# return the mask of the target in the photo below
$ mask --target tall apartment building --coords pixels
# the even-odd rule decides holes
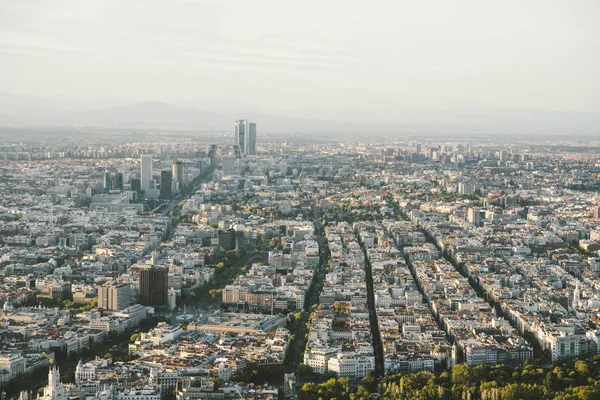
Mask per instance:
[[[472,207],[468,209],[467,219],[469,223],[475,226],[479,226],[481,221],[480,220],[480,214],[478,209]]]
[[[108,282],[99,287],[98,294],[98,307],[103,309],[116,311],[125,309],[131,305],[131,293],[129,284],[123,283]]]
[[[475,194],[476,187],[475,184],[464,182],[459,182],[458,187],[458,194],[463,195],[471,196]]]

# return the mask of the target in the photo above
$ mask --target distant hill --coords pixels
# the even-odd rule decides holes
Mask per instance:
[[[38,127],[43,126],[87,126],[113,128],[186,130],[208,131],[215,130],[231,130],[235,120],[243,118],[257,122],[260,132],[269,133],[317,134],[326,133],[349,135],[391,135],[414,134],[449,135],[475,134],[488,135],[539,135],[600,136],[600,115],[591,113],[572,113],[537,110],[511,110],[489,111],[454,110],[382,110],[375,113],[357,112],[330,112],[326,110],[275,110],[271,113],[262,112],[261,108],[233,101],[230,108],[223,99],[215,109],[228,110],[234,107],[244,108],[237,112],[210,112],[186,105],[174,105],[156,101],[149,101],[111,107],[95,107],[94,101],[89,103],[57,101],[41,97],[16,95],[0,92],[0,126]],[[199,102],[189,101],[178,104],[194,104]]]

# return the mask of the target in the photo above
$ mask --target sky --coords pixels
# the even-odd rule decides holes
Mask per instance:
[[[533,109],[578,112],[600,112],[600,4],[597,0],[409,1],[373,1],[197,0],[0,0],[0,91],[56,98],[111,98],[138,101],[152,100],[178,102],[199,98],[237,101],[268,109],[305,110],[334,110],[345,112],[393,111],[400,109],[476,109],[480,110]]]

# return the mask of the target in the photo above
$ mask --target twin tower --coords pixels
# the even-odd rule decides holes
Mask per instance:
[[[250,123],[246,120],[239,120],[235,122],[235,138],[234,147],[238,148],[241,154],[252,155],[256,155],[256,123],[250,122]]]

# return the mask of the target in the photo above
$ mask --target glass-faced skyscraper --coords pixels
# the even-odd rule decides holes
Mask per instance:
[[[255,155],[256,153],[256,123],[249,123],[248,126],[248,132],[245,145],[246,145],[245,152],[246,154],[251,155]]]
[[[235,124],[235,139],[234,146],[237,146],[242,154],[252,155],[256,154],[256,123],[250,123],[246,120],[238,120]]]
[[[246,139],[246,133],[248,130],[248,124],[247,120],[239,120],[235,122],[235,140],[234,145],[237,145],[242,153],[245,153]]]
[[[161,170],[160,191],[160,197],[163,199],[171,199],[173,196],[172,186],[173,184],[173,175],[171,170]]]
[[[139,268],[139,300],[142,305],[163,306],[167,304],[168,280],[168,268],[146,265]]]
[[[175,161],[172,165],[172,175],[179,183],[179,188],[183,188],[183,172],[184,174],[183,167],[183,163],[180,161]]]

